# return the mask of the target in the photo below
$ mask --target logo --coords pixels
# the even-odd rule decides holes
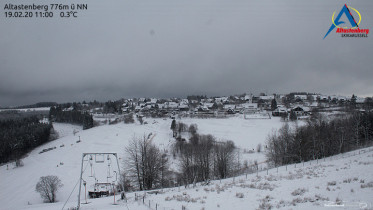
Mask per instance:
[[[336,32],[337,34],[341,34],[341,37],[367,37],[368,33],[369,33],[369,29],[360,29],[359,24],[360,26],[361,20],[361,15],[359,11],[354,8],[350,7],[349,7],[345,4],[335,19],[335,15],[336,11],[335,10],[332,16],[332,24],[327,33],[326,34],[323,39],[325,39],[329,34],[331,32],[336,28],[337,28]],[[347,17],[349,24],[341,20],[342,17]],[[356,17],[357,19],[354,18]]]

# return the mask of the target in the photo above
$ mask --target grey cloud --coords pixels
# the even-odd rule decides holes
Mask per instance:
[[[342,38],[332,33],[324,40],[322,39],[331,24],[331,15],[334,10],[340,10],[343,4],[336,0],[326,2],[321,0],[314,1],[276,0],[258,1],[236,0],[231,1],[215,0],[202,0],[182,1],[166,0],[122,1],[108,2],[93,0],[88,2],[89,10],[81,13],[79,18],[72,20],[55,18],[47,20],[34,19],[26,20],[1,18],[0,63],[0,105],[16,105],[32,103],[40,101],[76,101],[96,99],[101,100],[115,99],[123,97],[153,96],[157,97],[184,96],[191,94],[223,95],[247,92],[279,92],[302,91],[319,92],[329,94],[345,94],[372,95],[373,87],[370,80],[373,76],[371,55],[373,44],[370,38]],[[370,0],[346,2],[359,10],[362,15],[361,27],[370,28],[373,24],[372,12],[373,4]],[[15,0],[14,4],[23,1]]]

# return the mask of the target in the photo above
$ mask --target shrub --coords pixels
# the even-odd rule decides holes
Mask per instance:
[[[259,143],[257,146],[257,152],[260,153],[262,149],[262,145]]]
[[[361,187],[362,188],[373,188],[373,181],[370,182],[366,184],[362,184]]]
[[[306,188],[299,188],[297,189],[290,194],[294,196],[301,195],[302,195],[309,190],[305,189]]]
[[[124,123],[126,124],[130,124],[135,122],[133,116],[133,114],[127,114],[129,115],[124,115]]]
[[[242,193],[236,193],[236,197],[239,198],[244,198],[244,194]]]
[[[48,176],[42,176],[36,186],[36,191],[40,193],[41,197],[43,198],[45,202],[54,203],[56,200],[56,193],[63,185],[61,181],[57,176],[50,175]]]
[[[15,166],[17,167],[21,167],[25,165],[24,164],[22,160],[21,159],[17,159],[15,162]]]
[[[335,186],[336,185],[336,181],[331,181],[333,182],[328,182],[328,184],[326,185],[331,186]]]

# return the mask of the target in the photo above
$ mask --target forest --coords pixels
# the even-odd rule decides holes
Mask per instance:
[[[17,117],[5,119],[0,119],[0,163],[3,163],[14,160],[17,162],[21,157],[34,148],[50,140],[50,136],[52,127],[52,124],[48,123],[41,123],[37,116],[27,116],[25,117]]]
[[[286,123],[282,128],[268,136],[267,141],[268,150],[267,151],[267,159],[276,166],[283,165],[305,161],[318,159],[346,152],[373,144],[373,112],[366,112],[354,111],[345,115],[332,119],[328,119],[321,114],[315,113],[305,126],[297,126],[293,129]]]
[[[63,109],[63,106],[59,105],[55,107],[54,106],[50,108],[49,117],[50,122],[59,122],[75,124],[83,125],[83,129],[88,129],[93,127],[94,125],[93,119],[92,115],[85,111],[84,112],[74,108],[74,109],[68,111]]]

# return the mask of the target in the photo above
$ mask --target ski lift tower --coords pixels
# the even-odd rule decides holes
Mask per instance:
[[[117,162],[118,169],[118,173],[121,174],[120,171],[119,163],[117,155],[117,153],[83,153],[82,156],[81,168],[80,177],[79,191],[78,200],[78,204],[77,209],[80,209],[80,196],[81,192],[82,178],[84,170],[83,168],[84,158],[87,156],[95,156],[95,160],[97,163],[101,163],[104,162],[104,159],[100,159],[96,157],[104,157],[106,155],[112,155],[116,158]],[[123,187],[122,185],[122,189],[124,189]],[[123,184],[121,183],[120,183],[121,185]]]

